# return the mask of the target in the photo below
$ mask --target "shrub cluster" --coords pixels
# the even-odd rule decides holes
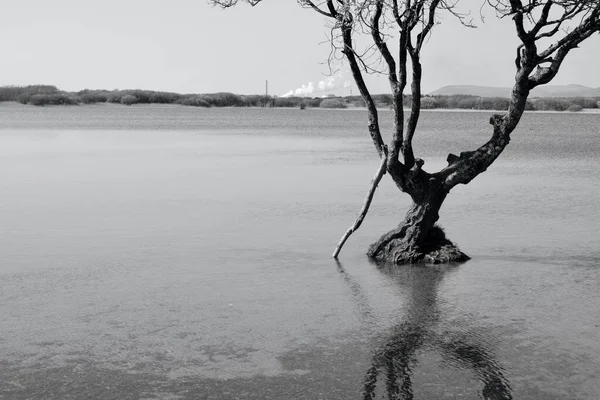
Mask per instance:
[[[81,104],[112,103],[129,105],[134,104],[176,104],[199,107],[295,107],[320,107],[323,99],[319,98],[296,97],[282,98],[264,95],[241,95],[225,92],[202,94],[181,94],[177,93],[143,90],[93,90],[87,89],[76,92],[66,92],[58,90],[55,86],[38,85],[30,86],[12,86],[0,87],[0,101],[17,101],[23,104],[41,105],[72,105]],[[346,107],[348,103],[359,106],[365,104],[359,96],[348,98],[337,98],[338,108]],[[391,95],[376,95],[383,96],[383,103],[388,97],[391,104]],[[33,95],[37,96],[32,100]]]
[[[211,105],[204,99],[200,96],[188,96],[181,99],[180,99],[178,103],[182,105],[188,106],[203,107],[210,107]]]
[[[74,98],[67,94],[63,93],[56,93],[52,94],[36,94],[32,95],[29,99],[29,104],[37,106],[52,105],[78,105],[78,102]]]
[[[29,86],[8,86],[0,87],[0,101],[17,101],[23,104],[29,104],[33,96],[36,96],[34,100],[37,105],[44,105],[44,96],[51,96],[47,98],[51,101],[62,101],[52,96],[62,93],[55,86],[47,85],[31,85]]]
[[[125,105],[130,106],[133,104],[138,103],[138,98],[135,96],[128,94],[123,96],[120,99],[120,103]]]
[[[537,98],[532,100],[535,109],[541,111],[566,111],[564,110],[573,111],[580,111],[585,108],[590,109],[595,108],[599,108],[598,101],[600,98],[592,98],[575,97],[571,98]]]
[[[320,108],[341,109],[346,108],[348,107],[346,103],[343,99],[339,98],[326,98],[322,100],[320,104]]]
[[[581,105],[577,104],[573,104],[568,107],[567,111],[574,112],[578,112],[583,110],[583,107]]]
[[[176,104],[199,107],[263,107],[272,106],[273,98],[262,95],[250,95],[246,96],[225,92],[209,94],[183,94],[168,92],[151,91],[141,90],[114,90],[116,91],[102,93],[106,95],[106,102],[112,103],[131,104]],[[135,97],[134,101],[131,97]]]
[[[484,110],[507,110],[509,105],[509,99],[498,97],[481,97],[469,95],[455,95],[451,96],[424,96],[421,101],[423,109],[461,109]],[[530,104],[528,104],[527,108],[532,109]]]
[[[467,95],[454,95],[450,96],[426,96],[421,99],[422,109],[461,109],[484,110],[495,110],[502,111],[508,109],[509,99],[497,97],[490,98]],[[599,102],[600,98],[592,98],[574,97],[572,98],[533,98],[528,100],[526,106],[526,110],[545,111],[580,111],[585,108],[590,109],[600,108]]]

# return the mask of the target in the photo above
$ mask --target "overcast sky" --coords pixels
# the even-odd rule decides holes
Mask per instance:
[[[326,77],[329,71],[326,62],[329,51],[325,18],[312,11],[300,8],[294,0],[267,0],[253,8],[244,4],[228,10],[210,7],[205,0],[109,0],[97,1],[67,0],[3,0],[0,9],[3,19],[0,29],[0,85],[53,84],[64,90],[78,90],[86,88],[122,89],[137,88],[192,93],[227,91],[239,93],[264,93],[265,79],[269,81],[270,93],[279,95],[312,84],[316,94],[320,88],[335,87],[338,94],[358,93],[354,86],[343,85],[351,78],[343,69],[333,77]],[[423,52],[424,93],[445,85],[464,84],[495,86],[510,86],[513,78],[516,41],[510,19],[498,20],[491,15],[475,30],[464,28],[451,17],[445,17],[441,25],[436,27]],[[554,84],[574,83],[600,88],[600,37],[596,36],[570,55]],[[385,79],[371,79],[374,93],[389,92]],[[466,0],[472,3],[473,15],[478,17],[480,0]]]

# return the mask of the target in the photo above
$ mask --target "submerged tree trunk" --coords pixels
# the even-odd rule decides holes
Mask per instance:
[[[404,221],[400,223],[398,227],[385,234],[376,242],[370,246],[367,255],[371,258],[379,262],[399,264],[414,263],[447,263],[468,261],[469,257],[460,251],[457,246],[446,238],[443,230],[435,224],[439,218],[439,211],[448,193],[444,188],[437,188],[422,199],[415,201],[407,213]]]

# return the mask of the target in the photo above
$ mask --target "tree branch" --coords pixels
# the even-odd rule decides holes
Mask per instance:
[[[600,3],[582,23],[569,33],[555,43],[539,54],[539,58],[544,59],[550,56],[560,48],[564,46],[578,45],[580,43],[592,34],[600,30]]]
[[[375,11],[371,20],[371,34],[374,42],[384,59],[388,67],[388,78],[393,94],[398,90],[398,80],[396,70],[396,64],[394,59],[389,50],[388,46],[383,40],[380,29],[380,20],[382,13],[384,0],[377,0]]]
[[[380,29],[380,19],[382,14],[384,2],[383,0],[377,0],[375,11],[371,20],[371,33],[373,40],[384,59],[388,67],[388,78],[392,93],[392,97],[394,112],[394,116],[393,137],[402,137],[404,128],[403,99],[403,92],[406,80],[406,69],[404,66],[404,76],[401,77],[401,82],[399,82],[396,70],[397,66],[394,58],[389,50],[388,46],[383,40]],[[390,161],[394,168],[397,167],[398,159],[397,147],[392,143],[392,156]]]
[[[511,13],[513,13],[513,19],[517,32],[518,36],[524,44],[529,40],[529,36],[524,28],[524,21],[523,17],[524,13],[523,6],[521,0],[510,0],[511,9]]]
[[[548,22],[551,7],[557,1],[549,0],[545,3],[531,1],[525,9],[520,0],[510,0],[511,10],[518,35],[523,43],[518,49],[517,66],[518,70],[515,79],[508,111],[503,115],[494,115],[490,120],[490,124],[494,127],[492,137],[484,144],[474,151],[462,152],[459,157],[451,154],[447,157],[449,165],[438,173],[432,175],[437,179],[441,179],[448,191],[458,184],[466,184],[488,168],[510,142],[510,135],[514,130],[525,110],[526,102],[531,89],[539,85],[550,82],[558,72],[559,68],[569,52],[579,44],[596,32],[600,32],[600,3],[589,2],[584,4],[594,4],[591,8],[577,6],[576,12],[569,8],[559,19]],[[565,21],[573,18],[581,12],[587,12],[587,15],[576,28],[538,55],[536,47],[536,42],[539,38],[551,36],[558,31],[560,25]],[[525,31],[523,23],[523,16],[532,12],[534,7],[544,4],[539,18],[530,32]],[[555,25],[550,32],[540,33],[548,25]],[[540,64],[550,62],[550,67],[541,67]]]
[[[575,48],[582,42],[595,33],[600,32],[600,3],[582,22],[579,26],[542,52],[538,55],[537,64],[538,67],[535,73],[529,77],[529,88],[532,89],[540,85],[548,83],[555,77],[559,70],[562,63],[570,51]],[[551,62],[549,67],[542,67],[541,63]]]
[[[547,24],[549,13],[551,9],[554,4],[553,0],[548,0],[546,4],[544,6],[542,10],[541,15],[538,21],[530,32],[530,36],[531,36],[535,37],[546,24]]]
[[[238,0],[209,0],[209,4],[217,5],[224,8],[227,8],[235,6],[238,2]],[[255,6],[263,0],[239,0],[250,4],[251,6]]]
[[[337,18],[339,14],[338,14],[337,10],[334,5],[332,0],[327,0],[327,4],[330,14]]]
[[[374,177],[371,182],[371,185],[368,192],[360,212],[354,223],[345,233],[336,247],[332,256],[336,260],[343,246],[352,233],[354,233],[361,225],[368,211],[378,185],[386,172],[387,156],[387,149],[384,147],[384,155],[381,159],[380,165]]]
[[[412,98],[411,111],[406,130],[404,134],[402,149],[406,168],[412,168],[415,162],[414,152],[413,151],[412,142],[420,116],[421,104],[421,89],[422,67],[420,61],[420,52],[425,39],[431,30],[435,23],[435,12],[441,0],[433,0],[429,8],[427,22],[422,30],[417,36],[417,42],[414,47],[410,40],[410,30],[409,33],[409,39],[407,42],[407,48],[411,58],[412,76],[411,90]],[[420,13],[422,5],[420,5],[416,12]],[[419,19],[418,14],[414,18]]]
[[[412,80],[411,87],[412,99],[411,110],[406,130],[404,134],[403,144],[402,148],[403,152],[404,161],[406,168],[412,168],[415,162],[414,152],[413,151],[412,142],[416,129],[420,115],[421,103],[421,83],[422,69],[418,52],[413,48],[410,52],[412,71]]]
[[[415,48],[418,54],[420,51],[427,35],[429,34],[435,23],[435,15],[437,8],[440,3],[440,0],[433,0],[430,5],[429,9],[429,13],[427,23],[422,32],[418,34],[417,39],[417,43]]]
[[[331,18],[335,18],[335,15],[330,12],[332,11],[328,12],[324,11],[321,9],[311,1],[309,0],[298,0],[301,5],[310,7],[311,8],[317,12],[327,17]]]
[[[368,113],[369,124],[368,126],[369,132],[380,158],[384,158],[384,143],[380,132],[378,116],[377,110],[374,102],[369,92],[361,72],[353,46],[352,36],[353,22],[353,18],[348,10],[343,16],[337,16],[341,21],[342,38],[344,45],[342,52],[346,57],[349,63],[352,74],[363,99],[365,101]]]
[[[395,125],[390,146],[390,155],[388,158],[388,169],[391,175],[397,183],[399,178],[395,171],[401,168],[399,157],[403,142],[404,132],[403,126],[404,122],[403,98],[403,94],[407,81],[407,49],[406,45],[408,40],[408,31],[405,29],[406,23],[401,20],[399,44],[399,79],[397,93],[397,97],[394,105],[395,119]],[[405,164],[408,160],[404,159]]]

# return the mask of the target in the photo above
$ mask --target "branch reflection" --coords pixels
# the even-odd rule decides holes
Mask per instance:
[[[439,322],[441,318],[441,312],[438,306],[438,293],[440,284],[446,275],[453,267],[449,266],[431,267],[394,266],[377,268],[395,283],[398,290],[407,299],[401,322],[391,328],[381,346],[374,351],[370,366],[365,375],[363,386],[363,399],[368,400],[383,396],[389,400],[414,399],[412,376],[417,363],[416,353],[423,348],[431,349],[439,353],[447,364],[458,368],[472,371],[483,384],[481,395],[484,399],[495,400],[503,400],[512,399],[510,386],[503,373],[503,369],[483,343],[484,333],[475,328],[460,332],[439,332]],[[344,280],[348,285],[354,302],[358,309],[364,324],[371,324],[375,322],[375,313],[369,305],[367,297],[359,284],[344,270],[342,265],[338,261],[338,268]]]

